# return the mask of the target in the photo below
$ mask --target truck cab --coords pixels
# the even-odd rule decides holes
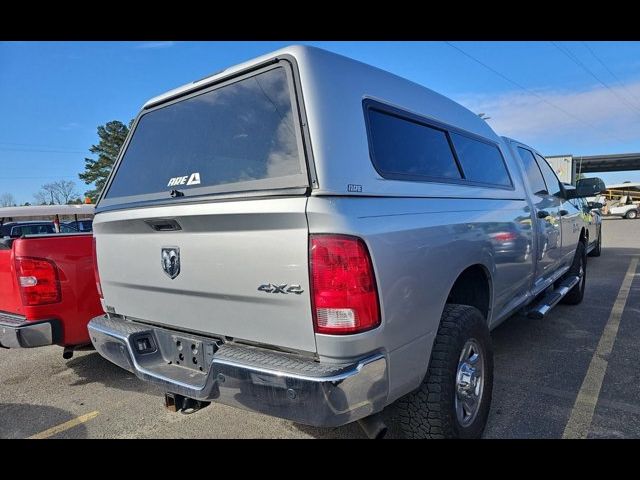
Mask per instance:
[[[585,242],[585,248],[589,243],[590,230],[588,220],[585,221],[583,205],[576,201],[575,188],[565,186],[558,178],[554,171],[542,155],[533,148],[512,139],[503,137],[510,147],[519,160],[519,164],[530,204],[536,231],[534,242],[536,254],[532,276],[531,295],[536,295],[550,286],[572,263],[578,243],[582,238]]]

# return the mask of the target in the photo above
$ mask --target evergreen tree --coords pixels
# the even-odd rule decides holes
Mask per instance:
[[[93,146],[89,149],[91,153],[98,156],[98,159],[89,158],[85,158],[85,171],[78,176],[87,184],[94,184],[95,188],[84,193],[95,203],[104,186],[107,178],[116,160],[133,122],[131,121],[128,126],[119,121],[115,120],[98,127],[97,132],[100,140],[98,144]]]

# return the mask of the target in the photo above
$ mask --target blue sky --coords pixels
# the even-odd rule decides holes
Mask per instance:
[[[97,141],[96,127],[114,119],[128,122],[146,100],[153,96],[221,69],[292,43],[305,43],[328,49],[377,66],[426,86],[490,117],[488,122],[499,134],[512,136],[533,146],[546,155],[573,153],[577,155],[640,152],[640,42],[450,42],[338,42],[308,42],[295,40],[279,42],[0,42],[0,193],[11,192],[18,202],[33,201],[33,195],[43,183],[60,179],[75,180],[80,194],[88,188],[76,176],[83,170],[88,148]],[[610,184],[626,180],[640,181],[640,171],[599,174]]]

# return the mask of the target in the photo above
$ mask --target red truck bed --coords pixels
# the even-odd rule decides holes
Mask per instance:
[[[93,262],[93,240],[91,234],[59,234],[0,240],[0,344],[5,347],[30,347],[51,344],[57,344],[65,347],[88,344],[89,340],[86,325],[90,319],[103,312],[95,282]],[[43,304],[27,305],[23,297],[25,293],[33,291],[29,283],[39,283],[28,269],[33,267],[33,261],[50,269],[57,292]],[[16,258],[27,260],[21,264],[25,271],[17,272]],[[25,285],[21,288],[20,281]],[[22,274],[22,280],[17,279]]]

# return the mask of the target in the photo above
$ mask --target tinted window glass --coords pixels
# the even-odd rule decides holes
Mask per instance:
[[[12,229],[11,235],[14,236],[30,235],[43,234],[47,234],[54,233],[54,228],[52,224],[28,224],[26,225],[17,226]]]
[[[80,231],[92,231],[92,221],[90,220],[86,220],[84,221],[80,221],[79,223]]]
[[[522,162],[527,180],[531,189],[534,194],[547,190],[544,180],[531,151],[520,147],[518,147],[518,152]]]
[[[556,175],[553,170],[544,158],[536,154],[535,155],[543,175],[548,191],[552,195],[559,195],[561,191],[560,183]]]
[[[110,198],[162,192],[177,189],[186,192],[193,187],[209,187],[302,174],[301,160],[286,70],[279,67],[202,94],[177,102],[142,115],[106,196]],[[231,185],[223,191],[237,190]]]
[[[61,226],[60,224],[60,232],[63,233],[74,233],[79,231],[75,226],[62,224]]]
[[[511,182],[504,163],[501,153],[497,147],[456,133],[450,133],[451,137],[460,163],[466,179],[472,181],[499,185],[504,186],[511,186]]]
[[[74,222],[76,221],[66,223],[65,225],[69,226],[70,228],[80,232],[85,232],[92,231],[92,221],[90,220],[79,220],[78,222]]]
[[[461,179],[460,174],[448,141],[444,131],[429,127],[376,110],[369,109],[369,121],[374,163],[378,171],[384,176],[391,178],[408,179],[425,177],[436,178],[446,178]]]

